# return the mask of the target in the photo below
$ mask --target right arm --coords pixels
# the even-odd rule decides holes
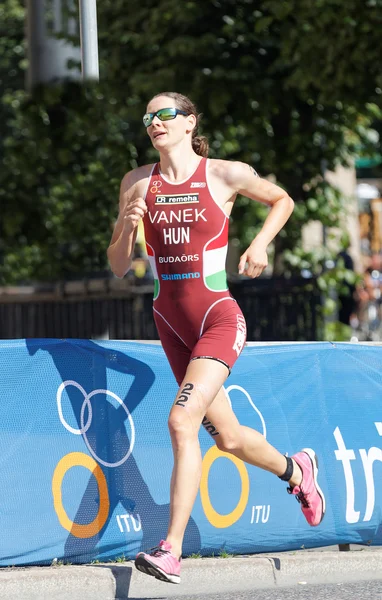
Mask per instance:
[[[119,278],[123,278],[131,266],[132,262],[134,247],[137,238],[138,224],[141,219],[147,211],[147,207],[142,197],[136,197],[136,187],[133,181],[132,172],[128,172],[124,177],[121,183],[119,202],[119,214],[115,224],[110,244],[107,251],[107,255],[112,272]]]

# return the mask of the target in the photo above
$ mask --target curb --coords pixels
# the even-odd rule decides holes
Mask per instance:
[[[0,569],[0,600],[122,600],[166,598],[226,592],[244,592],[250,590],[318,583],[334,583],[375,579],[382,579],[382,548],[370,551],[354,551],[345,553],[332,551],[298,551],[290,553],[278,553],[221,558],[184,559],[182,567],[182,585],[170,585],[138,572],[131,561],[121,564],[102,563],[95,565],[62,566],[56,567],[16,567]]]

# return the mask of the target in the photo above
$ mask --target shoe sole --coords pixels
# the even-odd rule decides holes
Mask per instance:
[[[138,570],[150,576],[152,576],[159,580],[169,583],[178,584],[180,583],[180,576],[168,574],[166,573],[156,565],[143,556],[137,556],[135,560],[135,565]]]
[[[317,477],[318,473],[318,459],[316,454],[313,449],[307,448],[300,450],[307,454],[311,461],[313,469],[313,473],[314,481],[317,491],[322,501],[323,506],[321,519],[320,519],[319,523],[315,526],[319,525],[322,521],[325,515],[326,505],[325,497],[318,483]]]

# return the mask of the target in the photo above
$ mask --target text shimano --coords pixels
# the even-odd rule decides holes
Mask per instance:
[[[190,272],[192,273],[172,274],[162,274],[161,276],[162,280],[168,281],[169,280],[174,280],[195,279],[199,279],[200,277],[200,273],[198,272]]]

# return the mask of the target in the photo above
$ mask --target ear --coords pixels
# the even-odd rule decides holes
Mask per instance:
[[[186,128],[187,133],[189,133],[195,128],[196,124],[196,118],[194,114],[191,114],[186,117],[187,125],[187,130]]]

